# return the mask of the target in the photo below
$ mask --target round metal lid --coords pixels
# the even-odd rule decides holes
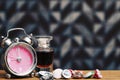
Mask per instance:
[[[72,75],[70,70],[66,69],[62,71],[62,76],[65,78],[71,78]]]
[[[53,77],[58,79],[63,77],[61,76],[63,75],[61,75],[63,70],[59,68],[57,70],[56,68],[53,72]]]

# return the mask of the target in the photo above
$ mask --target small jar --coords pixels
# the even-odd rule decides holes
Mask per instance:
[[[37,58],[37,68],[38,68],[42,71],[52,71],[53,69],[53,62],[54,52],[53,48],[50,47],[50,41],[54,38],[51,36],[36,36],[35,38],[37,39],[38,43],[38,47],[36,48]]]

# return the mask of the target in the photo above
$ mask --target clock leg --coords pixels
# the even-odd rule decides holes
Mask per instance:
[[[11,75],[7,73],[5,76],[6,76],[6,78],[10,79],[11,77]]]
[[[32,77],[34,77],[35,73],[33,72],[29,75]]]
[[[39,72],[36,72],[35,75],[35,77],[39,77]]]

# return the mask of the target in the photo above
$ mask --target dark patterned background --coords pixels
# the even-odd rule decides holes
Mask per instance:
[[[54,39],[51,43],[55,50],[54,68],[58,68],[58,67],[62,68],[83,69],[97,69],[95,68],[104,69],[120,69],[120,0],[3,0],[5,1],[0,0],[0,35],[5,35],[8,29],[16,27],[21,27],[25,29],[28,34],[32,33],[35,35],[51,35],[55,38]],[[2,50],[0,54],[3,54]]]

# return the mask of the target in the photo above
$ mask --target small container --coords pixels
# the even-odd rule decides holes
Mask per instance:
[[[53,48],[50,47],[50,41],[54,38],[51,36],[36,36],[35,38],[37,39],[38,43],[38,47],[35,49],[37,54],[37,59],[38,63],[37,61],[37,66],[40,70],[41,71],[52,71],[53,69],[52,63],[53,63],[54,52]]]

